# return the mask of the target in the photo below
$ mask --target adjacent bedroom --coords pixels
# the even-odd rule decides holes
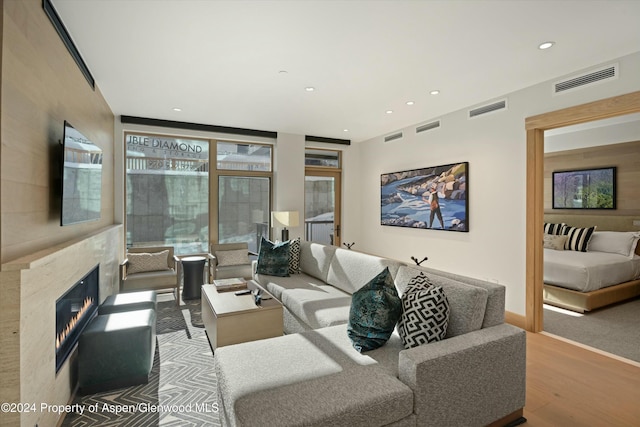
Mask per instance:
[[[543,268],[544,274],[544,331],[636,362],[640,361],[640,244],[640,113],[628,115],[545,131]]]

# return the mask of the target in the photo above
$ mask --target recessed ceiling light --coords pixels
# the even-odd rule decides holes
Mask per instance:
[[[315,90],[315,88],[313,87],[306,87],[305,89],[306,91],[311,92]]]
[[[432,95],[436,95],[440,93],[440,91],[438,90],[431,90],[430,93]]]
[[[554,46],[555,42],[551,41],[546,41],[548,42],[544,42],[539,45],[538,48],[542,50],[548,49]]]
[[[172,109],[174,110],[172,111],[181,112],[182,110],[183,109],[176,107]]]
[[[393,112],[393,110],[388,110],[387,109],[386,114],[392,114]]]
[[[407,101],[406,104],[407,105],[411,106],[414,105],[414,101]]]
[[[343,132],[349,132],[349,130],[347,129],[343,129]]]
[[[286,74],[289,72],[285,70],[281,70],[277,73],[282,74]]]

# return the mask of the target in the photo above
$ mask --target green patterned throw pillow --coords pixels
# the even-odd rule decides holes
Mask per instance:
[[[381,347],[387,342],[393,332],[402,312],[402,305],[389,270],[386,269],[352,295],[352,300],[347,331],[349,337],[355,349],[361,353]]]
[[[285,277],[289,276],[290,242],[290,241],[275,243],[268,240],[262,237],[257,264],[257,273],[261,274]]]

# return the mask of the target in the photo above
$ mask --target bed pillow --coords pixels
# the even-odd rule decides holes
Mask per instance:
[[[561,235],[565,234],[564,232],[567,227],[567,223],[546,223],[545,221],[544,226],[544,232],[545,234],[554,235]]]
[[[557,235],[545,234],[543,237],[543,247],[546,248],[556,250],[564,250],[565,246],[568,236],[564,235]]]
[[[589,242],[588,251],[604,252],[623,255],[629,258],[633,258],[636,246],[640,237],[640,233],[630,232],[600,231],[602,232],[594,232]]]
[[[568,227],[565,229],[565,233],[567,236],[567,240],[565,244],[565,250],[571,250],[575,251],[586,252],[588,247],[589,241],[597,226],[586,228],[572,227]]]

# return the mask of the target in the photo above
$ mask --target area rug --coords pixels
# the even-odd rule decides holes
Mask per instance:
[[[592,311],[582,315],[564,310],[557,310],[553,307],[545,305],[544,314],[544,331],[617,355],[640,363],[640,297],[630,301]]]
[[[200,300],[184,301],[178,308],[172,295],[159,295],[157,315],[157,344],[153,367],[148,384],[131,387],[84,396],[77,396],[73,402],[79,408],[84,408],[84,413],[70,412],[65,418],[61,426],[99,426],[103,427],[122,426],[220,426],[217,402],[217,384],[213,366],[213,355],[202,324],[200,305]]]

